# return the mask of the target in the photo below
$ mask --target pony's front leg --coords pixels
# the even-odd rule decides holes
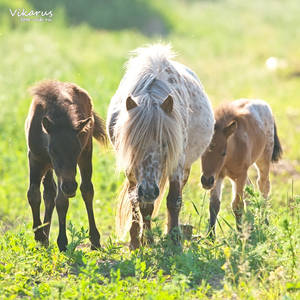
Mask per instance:
[[[67,245],[68,245],[68,241],[66,233],[66,216],[69,205],[69,199],[65,196],[61,190],[60,185],[61,187],[60,181],[58,181],[58,193],[55,200],[56,209],[58,214],[59,224],[59,233],[57,241],[58,246],[60,251],[66,251]]]
[[[238,231],[241,231],[242,217],[244,212],[244,208],[243,191],[247,178],[247,170],[245,173],[241,174],[235,179],[234,178],[235,188],[235,194],[233,198],[232,204],[231,204],[233,212],[235,216],[236,222],[236,226]]]
[[[140,203],[140,209],[143,220],[143,226],[142,239],[142,243],[143,245],[147,244],[151,243],[150,244],[154,242],[153,236],[152,236],[150,231],[151,229],[151,218],[154,208],[154,204],[146,204]]]
[[[167,198],[168,220],[168,233],[175,244],[180,244],[179,220],[179,215],[182,203],[182,199],[181,186],[180,188],[181,183],[176,180],[172,180],[174,181],[170,181],[169,188],[169,192]]]
[[[177,171],[174,175],[169,178],[170,183],[169,184],[169,192],[167,198],[168,222],[168,233],[175,244],[180,244],[179,216],[181,208],[182,202],[182,190],[188,179],[190,170],[189,168],[183,171]]]
[[[131,250],[134,250],[140,247],[141,226],[141,215],[138,203],[136,199],[132,199],[131,201],[132,209],[132,222],[130,230],[130,246],[129,246]]]

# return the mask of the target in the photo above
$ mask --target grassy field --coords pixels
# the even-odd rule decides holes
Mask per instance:
[[[300,299],[300,106],[299,102],[300,80],[300,5],[298,0],[241,1],[235,0],[204,1],[188,0],[160,0],[66,1],[61,4],[56,0],[45,2],[20,0],[16,1],[0,0],[0,239],[0,298],[91,299],[95,298],[180,299],[210,298],[217,299]],[[199,76],[214,106],[224,101],[244,97],[266,99],[273,109],[285,155],[280,164],[274,167],[271,175],[272,191],[267,210],[255,186],[247,188],[248,205],[242,239],[238,237],[230,206],[231,188],[227,180],[224,188],[216,242],[211,244],[206,238],[209,195],[200,187],[200,161],[194,164],[191,176],[184,192],[184,206],[181,213],[181,223],[193,224],[197,240],[185,241],[182,251],[173,248],[164,235],[166,209],[164,201],[154,227],[155,242],[153,246],[130,252],[127,246],[116,242],[114,224],[117,196],[124,177],[116,173],[113,149],[95,147],[93,180],[95,188],[95,209],[96,221],[101,233],[102,250],[91,252],[88,247],[86,211],[79,192],[70,202],[68,214],[68,233],[70,245],[66,253],[59,253],[56,243],[58,231],[57,216],[54,212],[50,246],[46,249],[36,245],[33,237],[31,212],[26,196],[28,177],[24,123],[31,100],[27,91],[28,87],[45,78],[75,82],[89,92],[94,101],[96,111],[105,118],[108,105],[124,72],[123,64],[127,60],[129,51],[139,46],[159,41],[170,42],[177,53],[179,61],[191,67]],[[9,14],[9,8],[53,10],[52,22],[23,22]],[[274,70],[267,69],[265,62],[270,56],[278,59],[278,68]],[[271,225],[266,226],[264,220],[267,214]],[[251,171],[251,177],[254,183],[256,173]]]

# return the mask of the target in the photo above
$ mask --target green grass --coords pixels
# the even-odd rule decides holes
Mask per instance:
[[[75,298],[86,299],[99,298],[182,299],[205,298],[222,299],[226,298],[245,299],[296,299],[300,297],[300,232],[299,228],[300,216],[300,111],[299,100],[300,78],[290,74],[300,71],[300,7],[297,0],[241,1],[236,0],[218,1],[167,0],[114,1],[112,6],[105,7],[105,15],[97,14],[104,2],[100,1],[91,14],[78,0],[73,8],[67,0],[65,6],[50,0],[54,8],[53,21],[49,23],[21,22],[9,15],[8,8],[38,7],[37,1],[18,0],[13,3],[0,0],[0,260],[0,298],[37,298],[55,299]],[[155,245],[129,252],[127,245],[117,243],[114,234],[114,219],[118,193],[124,176],[116,174],[114,154],[110,147],[106,150],[95,147],[94,158],[95,212],[97,225],[101,232],[103,249],[93,252],[89,251],[86,236],[87,218],[83,202],[79,193],[71,200],[68,213],[69,227],[68,233],[70,244],[67,253],[59,253],[56,244],[58,229],[56,212],[53,219],[50,247],[46,249],[37,246],[33,238],[31,212],[26,197],[28,177],[24,123],[31,100],[27,88],[40,80],[48,78],[74,82],[86,89],[93,98],[96,111],[105,118],[110,99],[116,90],[124,71],[123,65],[127,59],[129,51],[139,46],[158,41],[170,42],[179,55],[178,60],[192,68],[199,76],[214,106],[224,101],[241,97],[262,98],[269,102],[273,110],[284,151],[283,163],[271,174],[272,192],[267,209],[263,209],[263,204],[256,187],[248,189],[248,205],[242,239],[235,232],[235,223],[230,207],[231,189],[228,181],[224,189],[216,241],[213,245],[205,238],[208,216],[208,196],[200,186],[200,161],[194,164],[190,179],[184,191],[184,206],[181,213],[181,223],[193,224],[196,240],[184,242],[182,252],[174,248],[164,236],[166,206],[164,202],[154,227]],[[265,60],[273,55],[284,62],[284,68],[272,72],[265,67]],[[113,12],[116,8],[122,11],[122,18]],[[266,214],[270,223],[268,227],[264,222]],[[142,17],[136,15],[145,6]],[[256,173],[250,172],[254,182]]]

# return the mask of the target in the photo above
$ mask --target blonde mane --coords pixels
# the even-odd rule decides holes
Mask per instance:
[[[119,169],[125,170],[129,171],[140,163],[144,156],[145,152],[153,142],[158,143],[162,152],[163,146],[167,154],[165,163],[163,169],[167,177],[174,169],[178,163],[179,157],[183,150],[183,122],[180,111],[179,100],[179,96],[177,92],[169,83],[157,78],[161,72],[167,67],[172,67],[168,59],[174,56],[168,47],[156,45],[152,47],[139,49],[134,52],[138,55],[128,60],[126,73],[121,85],[129,89],[129,93],[123,95],[122,108],[115,125],[115,145],[117,156],[117,164]],[[171,113],[167,114],[159,107],[168,96],[172,96],[174,103],[173,109]],[[127,112],[125,102],[129,95],[137,102],[138,106]]]

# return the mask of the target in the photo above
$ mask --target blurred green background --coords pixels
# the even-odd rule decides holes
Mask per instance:
[[[270,203],[274,220],[292,196],[300,194],[300,92],[300,5],[298,0],[271,0],[265,1],[213,0],[209,1],[185,0],[124,0],[74,1],[0,0],[0,222],[2,232],[13,231],[21,226],[31,227],[31,212],[26,197],[28,181],[27,154],[24,132],[24,123],[31,100],[27,89],[38,81],[48,78],[73,82],[87,90],[93,99],[96,111],[105,119],[108,105],[124,73],[124,64],[129,56],[129,52],[137,47],[156,42],[171,43],[178,55],[177,60],[187,65],[197,73],[214,107],[224,101],[230,101],[241,97],[265,99],[272,107],[277,123],[278,131],[284,150],[283,159],[271,173],[272,195]],[[117,196],[124,176],[116,174],[113,148],[101,149],[95,146],[93,180],[95,187],[95,208],[96,220],[104,242],[110,236],[114,237],[114,220]],[[200,184],[200,161],[194,164],[190,179],[184,191],[184,206],[181,213],[182,223],[198,224],[199,217],[192,205],[193,200],[204,220],[196,229],[199,234],[205,234],[208,215],[208,200],[200,207],[205,193]],[[68,218],[77,226],[87,226],[87,217],[79,191],[75,198],[70,200]],[[53,11],[51,21],[22,21],[17,15],[11,16],[9,9],[14,9]],[[231,194],[230,184],[226,182],[220,215],[234,227],[234,221],[230,208]],[[57,216],[54,212],[51,241],[55,242],[57,231]],[[165,201],[163,203],[159,217],[160,225],[165,223]],[[256,173],[251,172],[253,181]]]

